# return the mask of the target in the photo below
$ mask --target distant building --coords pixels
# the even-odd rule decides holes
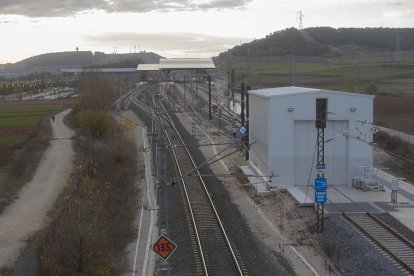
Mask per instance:
[[[337,185],[350,185],[355,167],[363,165],[372,166],[372,148],[373,96],[335,91],[296,87],[282,87],[249,91],[250,114],[249,118],[250,128],[249,135],[250,143],[255,143],[251,146],[250,155],[250,163],[263,175],[271,174],[275,176],[272,180],[272,185],[280,187],[289,187],[307,185],[310,179],[310,186],[316,177],[316,149],[317,135],[315,126],[316,98],[327,98],[327,126],[325,130],[325,161],[326,167],[325,176],[328,180],[328,184]]]

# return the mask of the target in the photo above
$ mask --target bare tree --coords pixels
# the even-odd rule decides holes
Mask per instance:
[[[82,110],[101,111],[107,111],[111,109],[115,99],[114,89],[113,85],[109,79],[101,75],[97,74],[82,78],[80,81],[80,94],[79,105]]]

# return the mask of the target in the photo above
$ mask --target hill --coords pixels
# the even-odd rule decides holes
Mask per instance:
[[[291,28],[269,34],[265,37],[234,47],[214,58],[216,66],[227,73],[231,82],[229,87],[238,87],[238,83],[243,82],[247,83],[254,87],[273,87],[293,85],[338,90],[369,93],[378,95],[413,96],[414,86],[414,28],[344,28],[316,27],[302,30]],[[397,40],[399,44],[400,52],[396,54]]]
[[[60,69],[67,68],[98,67],[134,67],[141,63],[159,63],[160,56],[151,52],[146,52],[126,54],[106,54],[102,52],[80,51],[74,51],[72,52],[64,52],[50,53],[34,56],[23,60],[13,64],[8,64],[0,65],[0,75],[17,75],[28,74],[36,72],[60,73]]]
[[[246,56],[251,57],[262,57],[291,55],[324,57],[339,56],[351,53],[365,52],[374,50],[391,51],[395,50],[397,39],[397,32],[399,37],[400,50],[414,50],[414,28],[342,28],[336,29],[329,27],[315,27],[301,30],[291,28],[274,32],[261,39],[257,39],[251,42],[236,46],[229,50],[220,54],[216,59],[218,62],[236,57]]]

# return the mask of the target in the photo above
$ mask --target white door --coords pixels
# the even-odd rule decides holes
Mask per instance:
[[[294,154],[294,186],[305,186],[309,184],[312,185],[316,176],[315,170],[312,166],[313,162],[315,167],[316,161],[316,155],[314,159],[314,155],[316,154],[315,148],[316,144],[316,132],[315,125],[314,121],[295,121],[294,140],[294,145],[295,149]]]
[[[339,120],[335,121],[330,121],[327,125],[327,129],[325,137],[325,147],[329,149],[325,156],[329,156],[328,157],[330,161],[331,159],[332,165],[328,166],[329,162],[327,165],[330,169],[327,176],[333,180],[327,182],[336,185],[348,185],[348,163],[349,143],[349,139],[347,136],[349,128],[349,122],[344,120]]]
[[[316,169],[317,159],[317,134],[314,121],[295,121],[294,139],[295,143],[294,160],[294,186],[312,185],[317,175]],[[349,121],[328,121],[325,131],[325,162],[326,167],[325,176],[328,180],[328,184],[333,185],[344,185],[348,183],[348,138],[342,133],[348,129]]]

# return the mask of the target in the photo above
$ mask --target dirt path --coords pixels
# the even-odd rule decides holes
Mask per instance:
[[[71,138],[75,133],[63,123],[63,118],[71,111],[68,109],[55,116],[54,122],[52,122],[53,136],[50,145],[39,164],[36,172],[32,180],[23,187],[19,194],[17,199],[4,211],[0,217],[0,267],[11,266],[15,261],[20,251],[25,245],[25,239],[33,232],[40,229],[48,212],[51,208],[65,181],[65,171],[70,168],[74,156]]]

